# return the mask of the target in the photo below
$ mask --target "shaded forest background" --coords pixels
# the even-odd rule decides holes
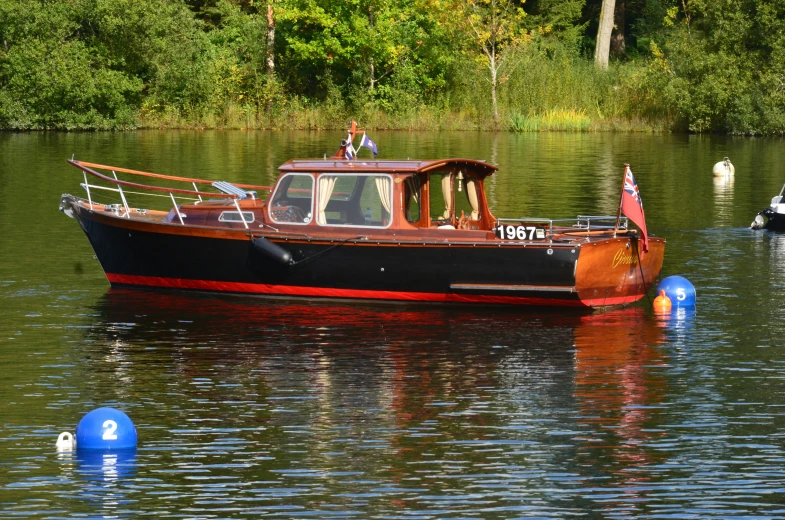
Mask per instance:
[[[689,131],[780,135],[785,133],[785,0],[616,0],[609,68],[595,67],[594,50],[602,0],[208,0],[0,0],[0,129],[125,129],[143,127],[343,128],[350,117],[371,128],[448,129]]]

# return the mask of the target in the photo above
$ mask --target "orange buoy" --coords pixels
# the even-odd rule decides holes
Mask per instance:
[[[655,313],[669,313],[672,307],[672,303],[670,299],[666,294],[665,290],[660,290],[660,295],[654,299],[653,306]]]

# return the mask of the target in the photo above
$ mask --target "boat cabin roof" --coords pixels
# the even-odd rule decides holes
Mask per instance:
[[[408,174],[424,173],[436,170],[462,169],[471,170],[481,177],[485,177],[495,172],[498,168],[484,161],[458,158],[430,160],[364,160],[326,159],[322,160],[316,159],[297,159],[289,160],[278,168],[282,173],[295,172],[324,173],[343,172],[364,172]]]

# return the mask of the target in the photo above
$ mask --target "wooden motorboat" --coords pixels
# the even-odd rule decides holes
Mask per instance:
[[[641,250],[642,234],[628,226],[627,218],[583,216],[567,220],[494,217],[487,203],[484,181],[498,169],[486,162],[472,159],[400,160],[358,159],[351,145],[354,128],[333,158],[291,160],[282,165],[275,186],[257,186],[149,173],[72,159],[68,162],[83,172],[86,198],[63,194],[59,208],[80,223],[111,286],[137,286],[271,296],[452,303],[605,307],[632,303],[643,297],[661,272],[665,243],[662,238],[648,237],[648,253]],[[171,204],[161,209],[153,209],[143,195],[155,195]],[[98,195],[112,194],[116,202],[97,202]]]

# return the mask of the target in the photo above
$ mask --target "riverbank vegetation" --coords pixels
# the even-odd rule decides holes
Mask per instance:
[[[611,130],[717,132],[752,135],[785,133],[785,4],[777,0],[614,0],[355,0],[0,0],[0,129],[124,129],[146,127],[301,128],[343,128],[350,117],[370,128],[443,129],[567,130],[578,131]],[[615,18],[608,68],[596,65],[595,46],[602,6],[612,4]]]

